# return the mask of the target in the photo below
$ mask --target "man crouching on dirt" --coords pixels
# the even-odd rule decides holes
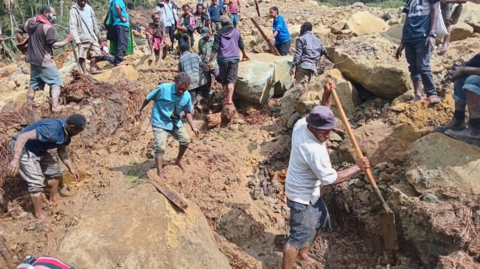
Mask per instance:
[[[455,102],[455,109],[452,121],[447,125],[435,128],[434,131],[437,132],[444,133],[454,138],[471,144],[480,145],[480,53],[479,53],[461,66],[455,66],[448,74],[446,78],[454,83],[454,89],[453,98]],[[468,127],[466,127],[465,118],[466,120],[466,108],[468,105]]]
[[[189,136],[183,125],[180,116],[182,111],[184,111],[189,124],[193,132],[198,136],[199,130],[194,126],[192,114],[193,108],[190,94],[187,90],[191,82],[190,76],[186,73],[182,72],[177,75],[174,83],[165,83],[160,85],[147,95],[143,103],[136,113],[135,117],[138,121],[141,115],[141,111],[152,99],[154,102],[150,123],[151,121],[155,142],[154,155],[157,169],[157,173],[160,178],[165,179],[162,171],[163,161],[163,157],[166,151],[168,134],[170,134],[180,143],[179,152],[175,163],[184,171],[182,159],[191,141]]]
[[[285,188],[287,199],[287,204],[290,209],[290,234],[283,253],[283,269],[291,269],[295,261],[311,264],[316,264],[315,260],[309,257],[308,253],[311,246],[321,230],[330,228],[330,219],[326,205],[320,194],[320,185],[326,185],[342,183],[360,171],[364,171],[370,167],[369,160],[365,157],[356,161],[356,165],[337,173],[332,167],[327,149],[326,142],[330,139],[332,130],[335,129],[335,123],[334,116],[330,109],[330,99],[332,91],[336,89],[333,80],[325,82],[321,106],[316,106],[307,117],[300,120],[296,123],[292,134],[292,147],[287,175]]]
[[[32,200],[35,212],[35,218],[40,222],[46,219],[41,204],[41,194],[47,184],[50,188],[50,194],[49,201],[51,205],[60,205],[57,190],[62,177],[61,169],[59,165],[47,150],[57,148],[58,156],[67,167],[77,181],[79,179],[79,175],[74,164],[67,153],[66,148],[71,143],[71,138],[84,130],[87,122],[84,116],[79,114],[75,114],[66,119],[43,119],[32,124],[23,129],[13,140],[11,144],[13,159],[10,163],[6,174],[11,177],[16,176],[19,171],[21,176],[27,183]]]

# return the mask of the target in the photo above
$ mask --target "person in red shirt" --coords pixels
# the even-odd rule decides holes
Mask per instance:
[[[228,13],[230,17],[231,23],[234,27],[235,28],[237,28],[238,23],[239,25],[240,9],[240,0],[229,0],[228,5]]]
[[[146,34],[148,42],[149,47],[151,51],[150,59],[151,61],[155,60],[155,55],[158,54],[159,56],[157,63],[162,59],[163,49],[165,45],[164,39],[165,33],[164,29],[165,29],[163,21],[160,20],[160,15],[157,13],[153,13],[151,17],[152,17],[152,22],[148,26]]]

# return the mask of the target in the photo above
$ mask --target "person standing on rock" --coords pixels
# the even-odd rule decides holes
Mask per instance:
[[[209,97],[209,92],[206,84],[207,82],[203,68],[204,64],[198,54],[189,52],[189,45],[184,43],[180,45],[181,56],[178,65],[178,71],[179,73],[183,72],[188,74],[191,78],[191,82],[187,90],[189,91],[191,97],[191,101],[194,108],[197,104],[197,96],[199,92],[202,96],[202,97],[208,99]]]
[[[330,108],[331,93],[336,87],[334,81],[330,79],[325,83],[321,106],[314,107],[309,115],[296,123],[292,135],[292,147],[286,180],[285,191],[287,198],[287,204],[290,209],[290,234],[284,248],[282,269],[291,269],[295,261],[310,264],[317,263],[308,254],[311,246],[321,231],[331,227],[329,214],[325,203],[320,193],[320,185],[338,184],[346,181],[352,176],[362,171],[367,170],[370,166],[369,160],[365,157],[356,161],[356,165],[339,172],[333,169],[327,149],[327,142],[330,138],[332,130],[336,128],[334,116]]]
[[[109,14],[113,16],[113,26],[112,33],[108,35],[110,35],[111,39],[115,45],[116,50],[114,62],[115,66],[126,64],[123,61],[127,51],[129,44],[129,39],[130,35],[129,28],[129,16],[127,12],[126,6],[123,0],[111,0]]]
[[[50,86],[51,108],[52,112],[58,112],[62,109],[59,103],[59,98],[61,87],[63,87],[63,82],[54,60],[53,49],[61,48],[73,41],[73,37],[70,33],[63,42],[57,42],[53,25],[56,19],[56,11],[50,6],[43,6],[40,10],[40,15],[28,20],[23,29],[29,36],[26,57],[26,62],[30,64],[30,85],[27,94],[27,102],[33,102],[36,90],[44,90],[46,84]]]
[[[310,82],[311,78],[317,71],[317,65],[322,55],[331,61],[323,44],[321,40],[312,34],[313,25],[309,22],[305,22],[301,27],[300,31],[300,35],[296,42],[296,49],[292,63],[290,74],[295,76],[297,84],[305,81]]]
[[[449,48],[450,38],[451,26],[457,23],[461,14],[462,4],[466,3],[469,0],[441,0],[441,7],[442,17],[446,27],[448,31],[448,33],[445,37],[442,45],[438,52],[439,55],[443,55],[447,52]],[[452,17],[452,7],[454,3],[458,4],[454,11]]]
[[[463,65],[454,67],[445,77],[454,83],[454,89],[453,98],[455,101],[455,110],[453,118],[451,122],[445,126],[435,128],[434,131],[446,134],[464,142],[480,145],[480,52]],[[467,105],[469,114],[468,127],[467,129],[465,122]]]
[[[163,157],[167,148],[167,138],[170,133],[180,144],[178,155],[175,163],[184,171],[184,167],[182,159],[191,141],[189,136],[183,125],[180,114],[184,110],[188,122],[193,132],[199,136],[199,130],[194,126],[192,113],[193,109],[190,93],[187,90],[191,82],[190,76],[186,73],[181,72],[177,76],[174,83],[165,83],[160,85],[150,93],[146,97],[143,103],[136,113],[135,117],[138,120],[144,107],[151,101],[154,101],[150,122],[152,126],[155,142],[154,153],[158,177],[165,179],[162,169],[163,165]]]
[[[212,0],[212,4],[209,6],[208,11],[208,12],[210,16],[211,23],[211,27],[212,33],[214,33],[219,30],[220,30],[221,26],[220,20],[222,15],[223,15],[223,11],[222,6],[219,6],[218,1],[219,0]]]
[[[70,32],[73,36],[74,40],[77,45],[79,52],[79,62],[84,75],[101,73],[95,66],[101,54],[100,46],[99,42],[101,41],[100,32],[97,25],[94,12],[90,5],[88,5],[86,0],[77,0],[75,4],[71,7],[70,14]],[[86,59],[90,59],[90,69],[88,73],[86,66]]]
[[[275,7],[270,8],[269,15],[273,20],[273,35],[269,38],[275,41],[274,45],[277,50],[281,56],[287,55],[290,49],[291,43],[291,37],[283,16],[279,15],[279,8]]]
[[[240,57],[240,49],[243,55],[242,60],[249,60],[249,59],[245,51],[245,47],[239,31],[231,26],[230,18],[227,16],[221,16],[221,22],[222,28],[215,33],[214,42],[208,65],[208,69],[211,70],[213,66],[213,62],[216,57],[219,67],[219,74],[220,80],[226,95],[226,101],[227,105],[233,105],[233,98],[234,86],[237,80],[238,74],[238,69]]]
[[[231,23],[235,29],[236,28],[239,23],[239,19],[241,15],[240,6],[240,0],[229,0],[228,2],[227,9],[227,13],[229,14],[231,22]]]
[[[18,135],[14,137],[11,146],[13,158],[8,167],[7,172],[7,176],[14,177],[20,172],[21,177],[25,180],[28,186],[28,190],[33,202],[35,218],[40,222],[46,219],[41,203],[41,194],[47,185],[50,187],[50,191],[49,200],[51,205],[59,205],[58,186],[62,179],[62,172],[58,163],[48,151],[56,148],[60,159],[66,166],[77,182],[80,178],[79,174],[66,149],[71,142],[71,138],[77,135],[85,129],[87,122],[84,116],[79,114],[75,114],[66,119],[44,119],[36,122],[24,128]]]
[[[435,87],[432,71],[430,65],[430,61],[432,53],[435,48],[437,34],[436,30],[438,19],[440,0],[408,0],[403,10],[407,15],[406,21],[403,27],[402,41],[396,52],[395,57],[398,59],[404,49],[415,91],[415,101],[422,100],[421,88],[423,83],[424,90],[430,103],[437,103],[441,101],[437,94]]]

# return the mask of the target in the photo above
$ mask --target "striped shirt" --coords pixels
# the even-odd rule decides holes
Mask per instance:
[[[204,65],[199,55],[195,53],[191,53],[187,51],[188,52],[184,52],[178,63],[178,72],[184,72],[190,75],[191,83],[188,89],[189,90],[197,88],[206,84],[206,78],[203,70],[201,67]]]

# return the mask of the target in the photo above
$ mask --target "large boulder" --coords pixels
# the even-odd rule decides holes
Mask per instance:
[[[281,101],[281,116],[283,124],[288,128],[291,128],[298,119],[308,114],[315,106],[319,105],[323,95],[323,86],[328,78],[332,78],[337,84],[336,90],[345,112],[349,116],[353,116],[356,106],[360,105],[360,101],[358,93],[352,84],[344,78],[338,69],[332,69],[318,77],[314,77],[310,84],[306,85],[298,85],[287,91]],[[337,116],[339,116],[336,105],[333,101],[331,106],[333,113]]]
[[[394,58],[396,47],[391,42],[377,34],[352,38],[337,46],[328,48],[328,53],[335,63],[337,68],[342,72],[345,77],[360,84],[369,91],[382,98],[391,100],[405,93],[412,88],[412,85],[406,60],[402,57],[398,62]]]
[[[480,3],[466,2],[468,3],[463,4],[463,7],[459,22],[464,22],[465,20],[469,20],[475,22],[475,23],[480,22]]]
[[[290,34],[292,41],[293,45],[294,43],[296,38],[300,35],[300,31],[301,25],[290,25],[292,26],[288,26],[288,30]]]
[[[258,105],[263,105],[267,103],[269,99],[275,95],[283,95],[286,91],[292,87],[294,81],[292,77],[289,73],[291,65],[292,57],[288,56],[279,57],[269,54],[262,53],[260,54],[253,54],[250,61],[244,61],[239,63],[238,78],[235,88],[235,95],[239,98],[247,102]]]
[[[382,36],[392,42],[398,44],[402,43],[401,42],[403,32],[403,28],[404,24],[402,23],[398,24],[396,24],[391,26],[388,30],[388,31],[381,33]]]
[[[389,25],[385,23],[382,19],[373,15],[367,11],[362,11],[354,14],[349,18],[346,24],[346,28],[352,30],[354,34],[358,36],[366,34],[379,33],[388,30]]]
[[[78,226],[70,231],[62,242],[56,255],[77,268],[89,268],[108,269],[120,267],[125,268],[231,268],[227,259],[217,248],[213,234],[203,214],[193,203],[189,203],[187,211],[184,215],[173,207],[171,203],[150,184],[145,184],[132,188],[123,187],[122,191],[111,191],[102,197],[102,210],[92,210],[86,209],[84,216],[79,222]]]
[[[466,39],[472,35],[474,30],[473,27],[463,22],[460,22],[452,26],[450,34],[451,34],[450,40],[451,42],[455,41],[462,40]]]
[[[414,187],[416,191],[423,194],[430,193],[440,195],[443,191],[455,189],[460,192],[473,195],[480,195],[480,181],[477,179],[480,174],[480,149],[469,144],[454,139],[439,133],[432,133],[420,139],[413,143],[405,158],[407,162],[406,171],[406,177],[409,183]]]
[[[359,145],[363,153],[369,158],[370,162],[374,165],[384,162],[389,162],[398,163],[402,162],[405,152],[415,140],[419,138],[419,134],[414,132],[413,128],[406,124],[391,126],[380,120],[376,120],[370,122],[354,131],[354,134]],[[355,150],[349,138],[348,137],[341,145],[339,149],[340,159],[350,162],[354,162],[357,157]]]

